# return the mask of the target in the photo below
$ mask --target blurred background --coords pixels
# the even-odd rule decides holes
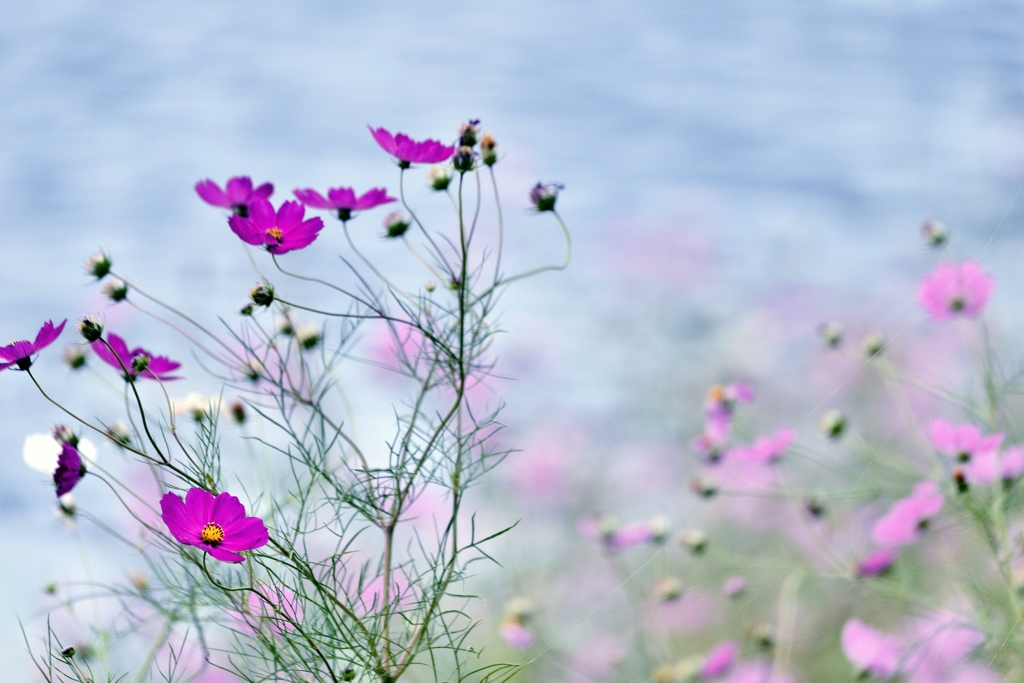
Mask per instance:
[[[628,520],[665,514],[674,530],[687,526],[701,504],[685,487],[694,467],[688,443],[702,428],[701,404],[709,383],[750,381],[760,396],[749,414],[751,434],[792,424],[802,442],[817,447],[816,420],[827,407],[854,410],[868,392],[854,362],[824,354],[814,331],[821,320],[842,320],[854,347],[871,330],[892,340],[891,357],[954,389],[967,388],[965,342],[955,327],[937,329],[922,319],[915,302],[916,282],[934,263],[918,232],[926,216],[950,225],[957,255],[974,255],[996,276],[996,296],[987,314],[997,345],[1013,354],[1024,337],[1016,293],[1024,285],[1021,188],[1024,176],[1024,5],[1005,1],[881,0],[545,3],[216,3],[185,1],[160,5],[63,1],[7,7],[0,34],[1,335],[24,339],[43,321],[99,312],[131,341],[183,360],[190,390],[218,393],[181,337],[125,307],[109,308],[80,266],[99,247],[111,253],[116,269],[205,320],[234,315],[256,277],[221,216],[195,197],[194,182],[243,175],[275,183],[278,201],[296,187],[397,185],[395,168],[368,135],[366,124],[449,141],[470,117],[495,134],[504,156],[496,168],[505,199],[511,263],[526,267],[562,258],[554,222],[528,213],[527,192],[538,179],[566,184],[558,205],[574,236],[572,267],[524,282],[503,299],[498,371],[512,379],[492,386],[507,403],[508,444],[522,449],[498,473],[493,518],[524,521],[497,555],[508,564],[504,578],[488,575],[482,639],[494,637],[505,600],[524,596],[542,607],[550,597],[549,637],[581,617],[585,626],[559,645],[583,648],[552,675],[565,680],[597,680],[609,669],[593,652],[615,652],[615,620],[592,612],[622,584],[613,577],[584,577],[565,569],[594,566],[600,559],[575,532],[579,519],[608,513]],[[52,486],[20,459],[24,436],[63,420],[22,375],[0,374],[0,658],[11,681],[29,677],[17,619],[40,628],[45,583],[126,574],[118,546],[88,522],[78,525],[87,561],[53,512]],[[42,383],[82,411],[111,418],[119,400],[88,374],[71,376],[51,352],[38,365]],[[344,241],[330,220],[317,252],[295,254],[295,268],[330,274]],[[351,224],[382,259],[378,210]],[[109,496],[99,488],[77,491],[82,507],[115,515]],[[420,169],[408,175],[411,202],[434,203]],[[363,374],[349,392],[380,391],[379,380]],[[560,581],[586,587],[568,598]]]

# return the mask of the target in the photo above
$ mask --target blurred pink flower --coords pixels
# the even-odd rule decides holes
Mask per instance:
[[[655,633],[691,633],[708,629],[718,622],[722,616],[721,599],[699,590],[687,590],[678,599],[668,602],[651,603],[647,607],[645,618],[645,629]]]
[[[711,649],[705,658],[704,663],[699,673],[700,678],[706,680],[720,677],[728,673],[733,666],[739,653],[739,646],[731,640],[721,642]]]
[[[875,523],[872,532],[872,540],[880,546],[890,547],[907,545],[916,541],[927,522],[941,510],[944,503],[938,484],[932,481],[923,481],[916,484],[910,496],[896,501],[885,515]]]
[[[597,518],[582,518],[577,524],[577,528],[580,534],[589,540],[600,543],[611,551],[621,551],[637,545],[655,542],[664,539],[667,529],[667,523],[660,518],[644,521],[632,522],[620,526],[611,517]]]
[[[895,548],[881,548],[873,551],[859,561],[857,565],[857,571],[859,576],[864,577],[876,577],[884,574],[890,570],[895,563],[899,556],[899,550]]]
[[[966,661],[973,651],[984,639],[984,634],[972,626],[963,623],[951,615],[943,614],[931,619],[919,622],[913,630],[915,644],[906,657],[901,672],[908,683],[998,683],[1001,677],[993,671],[987,671],[983,664]]]
[[[739,664],[727,678],[722,683],[793,683],[794,679],[789,673],[775,673],[772,662],[761,659],[753,659]]]
[[[512,648],[518,650],[531,648],[534,642],[534,637],[532,633],[528,628],[518,621],[514,620],[503,620],[499,627],[499,634],[504,641]]]
[[[971,460],[963,469],[964,477],[968,483],[978,485],[988,485],[998,481],[1010,481],[1020,476],[1024,469],[1024,446],[1014,446],[1001,452],[995,449],[979,452]]]
[[[747,383],[735,382],[724,385],[714,385],[709,388],[704,404],[705,414],[709,419],[715,416],[730,416],[738,403],[751,403],[755,397],[754,389]]]
[[[734,456],[741,460],[769,464],[777,462],[793,442],[795,435],[795,430],[791,428],[782,428],[773,435],[759,438],[752,444],[748,446],[740,446],[728,451],[728,456]]]
[[[594,681],[604,679],[616,668],[620,665],[627,654],[627,650],[621,638],[612,634],[600,634],[589,638],[580,643],[573,649],[570,659],[570,669],[586,681]]]
[[[994,286],[994,279],[982,270],[979,264],[971,259],[960,263],[943,263],[923,279],[918,291],[918,302],[935,321],[947,321],[958,315],[974,318],[978,316],[990,297]]]
[[[933,444],[940,452],[964,462],[968,462],[974,454],[985,451],[991,451],[999,448],[1004,438],[1004,433],[999,433],[983,436],[979,428],[972,424],[955,425],[940,419],[934,421],[930,428],[930,437]]]
[[[731,419],[728,413],[720,412],[707,417],[704,430],[701,434],[693,439],[691,443],[691,449],[703,459],[712,462],[718,462],[728,442],[731,428]]]
[[[739,575],[727,578],[723,584],[722,591],[725,596],[730,598],[738,596],[746,590],[747,585],[745,579]]]
[[[886,679],[896,673],[901,657],[901,648],[897,638],[876,630],[855,618],[846,622],[841,633],[841,643],[845,656],[857,668],[858,672]]]

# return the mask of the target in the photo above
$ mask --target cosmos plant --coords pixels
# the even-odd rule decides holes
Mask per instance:
[[[397,200],[385,189],[295,189],[297,200],[272,203],[273,185],[237,175],[222,185],[206,178],[194,186],[199,199],[226,214],[210,213],[210,226],[238,239],[225,243],[256,272],[247,303],[222,317],[225,327],[214,329],[148,291],[144,282],[115,270],[110,254],[92,255],[85,266],[111,303],[149,313],[170,333],[137,335],[158,352],[131,345],[99,315],[85,315],[76,326],[82,341],[63,356],[77,370],[98,358],[97,378],[119,398],[120,415],[98,400],[82,407],[59,399],[33,372],[65,327],[46,321],[35,337],[0,348],[0,369],[22,371],[66,422],[25,441],[25,461],[46,475],[61,518],[73,532],[79,523],[94,523],[139,556],[141,567],[126,586],[97,582],[78,595],[74,586],[51,589],[68,611],[104,592],[124,608],[115,623],[86,623],[77,637],[51,622],[43,646],[26,638],[45,680],[290,681],[392,681],[425,673],[451,679],[500,680],[514,675],[517,666],[482,660],[464,583],[474,562],[491,559],[485,547],[508,528],[482,528],[465,504],[465,493],[510,452],[500,432],[498,400],[475,389],[488,384],[494,368],[495,304],[511,282],[566,266],[569,261],[508,273],[503,262],[505,227],[494,166],[498,159],[493,135],[479,137],[475,121],[458,129],[459,163],[443,171],[448,183],[433,198],[451,213],[449,225],[428,227],[404,196],[405,171],[414,164],[446,162],[457,147],[371,127],[372,138],[398,162],[401,211],[386,219],[384,233],[348,236],[348,220]],[[391,433],[356,434],[360,406],[352,406],[343,390],[362,335],[386,339],[397,350],[380,372],[405,378],[393,399],[395,420]],[[324,220],[306,215],[306,207],[337,214],[350,247],[340,255],[345,269],[292,271],[292,252],[321,248]],[[385,237],[406,243],[392,261],[370,262],[356,244]],[[416,528],[410,511],[424,496],[440,501],[434,529]],[[178,388],[202,375],[224,383],[219,396],[181,395]],[[124,506],[126,519],[112,522],[93,515],[102,499]],[[539,200],[568,244],[569,237],[550,192]],[[99,460],[87,435],[123,455]],[[478,208],[489,197],[494,205],[487,217]],[[139,532],[125,535],[116,529],[126,522]]]

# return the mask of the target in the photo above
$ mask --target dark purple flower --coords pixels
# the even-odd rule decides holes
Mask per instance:
[[[56,494],[58,498],[70,492],[86,472],[81,456],[77,448],[70,443],[64,442],[62,446],[62,450],[58,458],[58,464],[53,476],[53,480],[57,487]]]
[[[380,205],[396,201],[393,197],[388,196],[385,188],[372,188],[357,198],[353,189],[345,187],[329,188],[327,199],[313,189],[295,190],[294,194],[303,204],[309,207],[337,211],[340,220],[345,221],[350,219],[353,212],[368,210]]]
[[[230,209],[238,215],[247,216],[249,203],[256,199],[268,199],[274,190],[272,183],[266,183],[254,189],[251,179],[245,176],[229,178],[223,191],[213,180],[208,179],[198,182],[195,186],[196,193],[206,202],[211,205]]]
[[[393,135],[383,127],[375,129],[371,126],[367,126],[376,141],[386,152],[399,160],[399,166],[405,168],[414,163],[439,163],[448,159],[454,152],[454,147],[445,145],[438,141],[431,139],[418,142],[401,133]]]
[[[21,370],[28,370],[32,364],[31,356],[54,342],[60,335],[66,323],[65,319],[60,325],[55,327],[51,320],[44,323],[38,332],[34,342],[23,340],[15,341],[0,348],[0,371],[15,365]]]
[[[243,562],[245,558],[237,553],[258,548],[267,544],[269,539],[268,532],[262,520],[256,517],[246,517],[245,509],[237,497],[225,492],[215,497],[204,489],[192,488],[187,493],[184,501],[177,494],[170,492],[164,495],[160,502],[163,520],[171,533],[180,543],[200,548],[216,559],[226,562]]]
[[[537,212],[554,211],[555,205],[559,192],[564,189],[564,185],[557,183],[546,183],[538,182],[531,190],[529,194],[529,198]]]
[[[303,220],[305,209],[299,202],[285,201],[276,212],[270,202],[262,198],[257,198],[249,204],[249,217],[238,215],[230,217],[229,224],[233,232],[248,244],[263,246],[272,254],[281,254],[306,247],[314,241],[324,226],[323,221],[319,217]]]
[[[143,348],[139,347],[129,350],[125,341],[116,334],[109,333],[106,345],[102,340],[94,342],[91,346],[96,355],[105,362],[125,374],[127,379],[133,380],[141,377],[163,381],[177,380],[181,378],[169,374],[180,367],[180,363],[174,362],[164,356],[156,356]]]

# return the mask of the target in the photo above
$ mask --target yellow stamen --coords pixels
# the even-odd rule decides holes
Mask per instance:
[[[214,547],[224,541],[224,532],[222,527],[218,524],[212,522],[205,525],[201,532],[201,541]]]
[[[713,401],[718,402],[723,401],[724,397],[724,388],[720,385],[714,385],[709,388],[708,393],[708,398]]]
[[[283,234],[280,228],[276,226],[267,230],[266,229],[266,234],[272,237],[279,243],[282,242]]]

